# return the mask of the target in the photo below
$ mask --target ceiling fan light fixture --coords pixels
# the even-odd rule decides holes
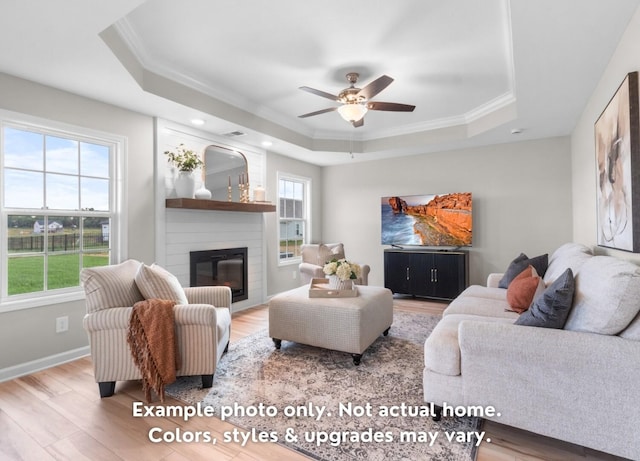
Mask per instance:
[[[362,119],[368,110],[368,109],[365,105],[356,103],[349,104],[345,104],[337,108],[337,110],[343,119],[349,122],[356,122]]]

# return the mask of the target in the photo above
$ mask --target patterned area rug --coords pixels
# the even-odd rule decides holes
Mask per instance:
[[[423,343],[438,321],[437,316],[396,312],[388,337],[380,336],[364,354],[360,366],[354,366],[350,354],[283,341],[281,350],[277,351],[265,330],[231,344],[228,352],[222,359],[216,371],[213,388],[202,390],[200,378],[184,377],[167,387],[167,394],[192,405],[200,402],[214,407],[217,416],[222,409],[235,414],[226,419],[249,433],[267,432],[280,443],[317,460],[328,461],[403,461],[428,460],[469,461],[475,459],[477,438],[459,442],[460,433],[481,432],[481,420],[467,417],[445,417],[435,423],[422,396]],[[385,416],[385,410],[395,410],[395,416]],[[267,411],[276,412],[276,416],[266,416]],[[422,410],[416,417],[410,412]]]

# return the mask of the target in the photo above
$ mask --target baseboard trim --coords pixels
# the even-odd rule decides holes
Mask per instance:
[[[79,358],[86,356],[90,354],[90,349],[88,345],[83,347],[68,351],[21,364],[5,368],[0,370],[0,382],[3,382],[40,371],[56,366],[73,361]]]

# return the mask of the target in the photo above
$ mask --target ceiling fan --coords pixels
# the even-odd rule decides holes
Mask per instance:
[[[341,91],[337,96],[326,92],[305,86],[300,87],[301,90],[341,103],[342,105],[312,112],[298,116],[304,118],[321,114],[337,110],[344,119],[349,122],[355,127],[359,127],[364,125],[364,116],[368,110],[407,112],[411,112],[415,109],[414,105],[385,102],[369,101],[393,82],[393,78],[384,75],[373,81],[362,89],[354,87],[360,75],[355,72],[351,72],[345,75],[351,86]]]

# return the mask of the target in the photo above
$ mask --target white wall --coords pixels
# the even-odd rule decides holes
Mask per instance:
[[[588,102],[571,136],[572,162],[573,212],[573,240],[592,246],[597,245],[596,168],[594,130],[594,124],[624,79],[627,73],[634,71],[640,71],[640,54],[637,47],[640,42],[640,9],[638,9],[632,19],[594,92]],[[621,258],[640,262],[640,255],[627,252],[598,247],[597,252],[614,255]]]
[[[322,236],[325,242],[344,242],[347,259],[371,265],[370,285],[384,285],[383,247],[380,242],[380,200],[381,196],[459,192],[473,192],[473,246],[470,251],[470,283],[484,284],[489,273],[503,271],[511,260],[522,251],[531,256],[552,251],[572,238],[571,205],[571,168],[569,139],[563,137],[420,155],[377,161],[325,167],[323,173],[323,217]]]
[[[125,188],[128,210],[127,248],[123,252],[130,257],[145,261],[154,261],[154,228],[147,223],[154,222],[153,133],[152,118],[113,106],[0,73],[0,108],[33,116],[123,136],[127,139],[127,154],[125,160],[125,169],[128,173]],[[82,319],[85,313],[84,301],[77,301],[0,313],[0,379],[69,359],[88,350],[88,338],[82,327]],[[69,331],[55,334],[55,318],[63,315],[69,316]]]

